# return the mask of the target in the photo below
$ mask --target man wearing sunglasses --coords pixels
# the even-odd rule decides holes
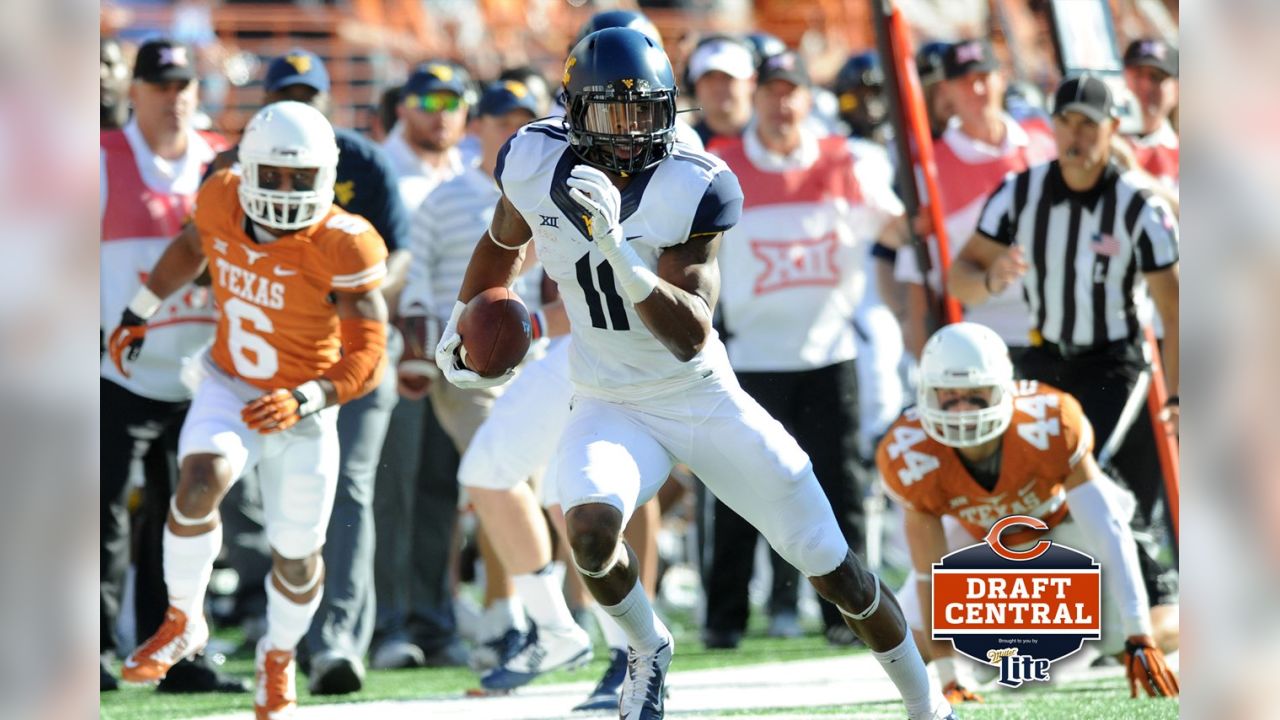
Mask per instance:
[[[469,109],[470,81],[466,70],[452,62],[432,61],[418,66],[403,86],[397,111],[397,121],[384,146],[400,179],[401,196],[410,211],[416,210],[429,193],[441,184],[461,174],[476,162],[476,153],[473,148],[463,146]]]

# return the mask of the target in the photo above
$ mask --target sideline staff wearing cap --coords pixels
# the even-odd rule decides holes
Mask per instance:
[[[197,76],[193,64],[195,58],[188,47],[166,39],[147,41],[138,49],[132,76],[133,80],[151,83],[162,83],[174,81],[183,83],[195,80]]]
[[[1054,129],[1059,159],[1008,177],[988,199],[975,233],[962,250],[951,271],[947,288],[963,303],[975,306],[1021,275],[1033,324],[1033,346],[1018,366],[1024,377],[1043,380],[1078,397],[1094,426],[1098,448],[1104,446],[1116,427],[1125,403],[1145,365],[1137,300],[1146,285],[1165,323],[1164,367],[1170,393],[1176,397],[1178,386],[1178,224],[1168,206],[1151,192],[1149,183],[1134,173],[1123,173],[1110,160],[1110,144],[1117,127],[1109,88],[1098,78],[1083,76],[1062,82],[1054,97]],[[1135,442],[1134,432],[1116,454],[1116,464],[1137,496],[1143,517],[1148,517],[1161,488],[1158,469]]]

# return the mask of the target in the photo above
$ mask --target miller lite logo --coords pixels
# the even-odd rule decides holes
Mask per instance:
[[[1100,567],[1091,556],[1049,540],[1040,540],[1023,549],[1008,548],[1001,539],[1004,532],[1014,528],[1049,529],[1042,519],[1024,515],[1011,515],[993,523],[983,542],[951,553],[933,566],[932,597],[933,639],[950,639],[957,652],[999,668],[999,684],[1015,689],[1025,682],[1048,682],[1050,664],[1078,651],[1085,640],[1101,638],[1101,588]]]

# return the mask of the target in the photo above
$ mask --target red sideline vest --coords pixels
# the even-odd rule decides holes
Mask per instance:
[[[712,144],[715,153],[725,161],[738,177],[742,187],[751,189],[744,193],[744,210],[753,206],[813,202],[834,197],[843,197],[853,204],[861,202],[861,191],[853,172],[853,162],[845,136],[832,135],[819,140],[819,158],[811,168],[776,173],[760,171],[747,159],[743,138],[716,138]]]
[[[107,182],[106,201],[101,220],[101,260],[100,319],[104,331],[109,333],[117,324],[121,314],[169,243],[181,230],[192,209],[195,193],[166,192],[147,185],[139,168],[137,159],[124,130],[101,131],[100,140]],[[102,376],[143,397],[167,402],[189,399],[192,390],[183,383],[180,374],[212,337],[215,315],[211,297],[205,288],[189,285],[170,296],[151,319],[144,348],[136,361],[127,361],[131,377],[125,379],[105,356],[101,368]],[[203,172],[214,153],[228,146],[223,139],[213,133],[199,133],[214,152],[187,172]],[[188,152],[203,152],[203,148],[191,147]]]
[[[719,253],[722,281],[720,307],[727,334],[726,345],[734,370],[750,372],[789,372],[809,370],[851,360],[857,354],[851,319],[862,295],[861,267],[868,250],[865,243],[879,233],[883,218],[868,203],[869,190],[862,189],[854,169],[855,159],[844,136],[818,138],[818,156],[810,167],[778,171],[762,170],[751,161],[743,138],[717,139],[711,146],[737,176],[744,193],[743,215],[738,225],[726,233]]]
[[[1035,164],[1053,159],[1056,155],[1056,146],[1052,131],[1042,120],[1032,119],[1019,124],[1029,135],[1029,144],[1012,153],[985,163],[973,164],[961,159],[947,142],[938,142],[934,144],[937,169],[944,210],[948,215],[969,205],[980,197],[986,197],[999,186],[1005,175],[1010,172],[1020,172]],[[966,241],[966,237],[950,239],[953,243]]]
[[[1131,144],[1139,165],[1158,180],[1176,188],[1179,182],[1179,147],[1171,147],[1165,144],[1144,145],[1131,140]]]

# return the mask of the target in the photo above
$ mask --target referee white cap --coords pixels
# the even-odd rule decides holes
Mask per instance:
[[[1053,106],[1055,116],[1068,112],[1078,112],[1099,123],[1115,117],[1112,95],[1106,83],[1094,76],[1085,74],[1070,78],[1061,83],[1055,93]]]

